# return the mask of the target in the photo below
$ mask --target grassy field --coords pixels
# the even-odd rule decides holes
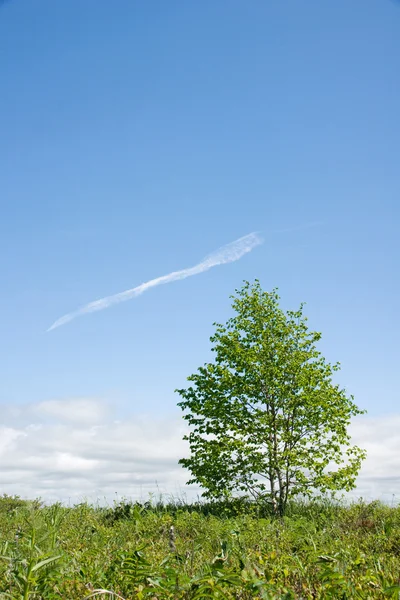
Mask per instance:
[[[73,507],[57,505],[43,506],[38,502],[24,502],[17,498],[1,497],[0,502],[0,598],[25,599],[79,599],[90,598],[159,599],[234,598],[297,599],[326,598],[339,599],[400,598],[400,507],[389,507],[376,502],[368,504],[360,502],[347,506],[330,502],[297,503],[290,506],[287,516],[277,519],[268,514],[268,510],[238,501],[234,503],[196,505],[151,503],[137,504],[122,502],[110,508],[96,508],[84,503]]]

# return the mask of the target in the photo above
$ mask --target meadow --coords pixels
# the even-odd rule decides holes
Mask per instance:
[[[284,517],[278,518],[269,513],[268,506],[252,504],[242,500],[218,503],[153,502],[135,503],[123,500],[110,507],[93,506],[85,503],[69,507],[58,504],[47,506],[38,501],[28,502],[15,497],[3,496],[0,500],[0,599],[40,600],[100,598],[105,599],[196,599],[205,598],[228,599],[366,599],[400,597],[400,507],[360,501],[349,504],[327,500],[291,503]]]

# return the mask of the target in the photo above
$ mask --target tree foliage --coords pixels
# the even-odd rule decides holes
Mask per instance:
[[[253,284],[246,282],[233,298],[234,315],[225,325],[215,324],[215,332],[211,339],[215,360],[203,366],[187,379],[192,383],[187,389],[177,390],[182,399],[179,404],[190,427],[187,437],[191,452],[190,457],[179,462],[191,472],[190,483],[200,484],[207,498],[219,498],[239,492],[258,498],[269,498],[276,510],[282,515],[289,498],[299,495],[311,495],[317,491],[351,490],[366,452],[351,444],[348,428],[353,415],[363,414],[351,397],[333,381],[334,373],[340,369],[339,364],[329,365],[316,346],[322,334],[309,331],[302,304],[297,311],[282,311],[277,291],[264,292],[257,279]]]

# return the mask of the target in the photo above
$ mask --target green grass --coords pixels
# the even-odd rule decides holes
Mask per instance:
[[[347,506],[332,502],[293,503],[283,519],[275,519],[265,507],[251,505],[243,501],[187,505],[183,503],[129,503],[123,501],[111,508],[93,507],[84,503],[70,508],[57,504],[49,506],[5,496],[0,499],[0,599],[64,599],[105,598],[198,599],[202,598],[233,599],[261,598],[268,599],[309,599],[313,598],[340,599],[400,598],[400,507],[391,507],[375,502],[368,504],[360,502]]]

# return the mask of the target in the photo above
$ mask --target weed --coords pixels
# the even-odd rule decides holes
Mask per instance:
[[[122,500],[110,508],[94,507],[84,503],[68,508],[58,504],[46,507],[40,502],[27,502],[18,498],[2,497],[0,503],[0,600],[83,600],[91,598],[114,600],[198,600],[207,598],[224,600],[277,599],[365,600],[400,597],[400,508],[362,501],[349,505],[324,499],[289,504],[285,518],[275,518],[269,506],[240,499],[224,503],[147,502],[143,504]]]

